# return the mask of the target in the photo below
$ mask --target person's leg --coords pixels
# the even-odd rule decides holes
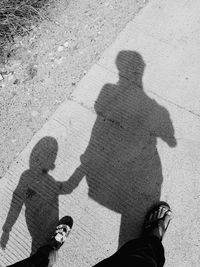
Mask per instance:
[[[129,241],[113,255],[106,259],[95,265],[95,267],[109,267],[113,266],[118,267],[162,267],[165,261],[164,253],[164,249],[162,243],[162,239],[170,221],[171,217],[171,212],[170,208],[168,204],[164,202],[160,202],[160,203],[152,208],[148,213],[144,224],[144,228],[143,233],[141,238]]]
[[[52,266],[53,264],[50,259],[54,259],[58,250],[63,244],[69,234],[73,224],[73,219],[69,216],[65,216],[59,221],[54,233],[50,241],[47,245],[42,247],[38,249],[36,253],[28,258],[7,267],[43,267]]]
[[[40,267],[44,267],[48,266],[49,260],[49,256],[50,252],[54,249],[52,247],[47,245],[48,246],[46,246],[39,248],[37,252],[33,255],[23,260],[12,265],[7,266],[9,267]]]

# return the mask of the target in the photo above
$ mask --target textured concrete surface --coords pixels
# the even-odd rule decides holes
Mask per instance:
[[[57,218],[69,213],[74,219],[74,228],[68,240],[61,250],[56,266],[90,266],[111,254],[126,241],[139,235],[145,213],[148,207],[160,199],[168,201],[173,210],[174,217],[164,240],[166,255],[166,267],[199,266],[199,245],[200,241],[199,221],[199,190],[200,156],[199,131],[200,127],[199,112],[199,43],[200,39],[199,20],[200,5],[198,1],[180,1],[154,1],[123,30],[116,40],[103,54],[100,60],[80,82],[71,98],[61,105],[52,117],[34,137],[0,181],[1,189],[0,201],[1,201],[0,225],[2,229],[1,246],[6,248],[0,251],[2,265],[8,264],[26,257],[45,241],[50,231]],[[10,235],[5,233],[10,231]]]
[[[38,26],[34,28],[28,36],[18,39],[10,54],[8,63],[2,71],[0,58],[0,74],[3,74],[3,80],[0,79],[0,118],[1,122],[0,127],[0,178],[2,178],[12,162],[24,148],[35,134],[51,116],[59,106],[63,102],[71,95],[80,80],[99,59],[104,50],[113,42],[121,31],[140,11],[148,2],[148,0],[125,0],[121,1],[111,0],[102,1],[84,0],[58,0],[54,1],[47,1],[50,5],[47,11],[48,15],[48,19],[42,20]]]

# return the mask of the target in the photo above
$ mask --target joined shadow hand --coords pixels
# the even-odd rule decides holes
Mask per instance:
[[[61,194],[70,194],[74,191],[73,190],[77,188],[79,184],[83,177],[84,177],[85,173],[82,167],[83,166],[79,166],[72,175],[67,181],[61,183],[61,189],[60,187]]]

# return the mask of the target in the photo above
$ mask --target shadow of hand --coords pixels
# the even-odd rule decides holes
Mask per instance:
[[[2,234],[0,242],[0,245],[3,250],[5,250],[7,243],[9,239],[9,232],[5,232],[5,230]]]
[[[71,194],[78,186],[83,177],[84,177],[85,173],[84,167],[81,164],[74,172],[68,180],[64,182],[61,182],[60,187],[60,194]]]
[[[177,146],[177,142],[175,138],[176,137],[170,137],[172,138],[164,139],[166,140],[162,139],[170,146],[168,147],[171,147],[172,148]]]

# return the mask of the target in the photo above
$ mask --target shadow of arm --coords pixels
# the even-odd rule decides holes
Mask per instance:
[[[80,165],[74,172],[68,180],[64,182],[60,182],[59,189],[59,194],[68,194],[72,193],[75,188],[77,188],[82,179],[85,175],[85,173],[84,169],[82,165]]]
[[[159,113],[158,123],[158,127],[156,127],[155,135],[160,138],[170,146],[168,147],[174,147],[178,144],[177,143],[175,136],[175,132],[174,129],[173,124],[168,111],[164,108],[162,108],[162,112]]]
[[[20,213],[25,199],[26,189],[26,185],[23,180],[24,180],[23,177],[22,177],[17,187],[13,193],[13,194],[9,211],[5,222],[2,228],[3,232],[1,237],[0,244],[2,248],[5,248],[9,238],[9,234],[18,217]]]
[[[114,85],[112,84],[105,84],[101,90],[101,91],[96,101],[95,102],[94,108],[96,113],[101,116],[105,117],[108,111],[113,104],[114,99],[116,95],[115,89],[116,90]]]

